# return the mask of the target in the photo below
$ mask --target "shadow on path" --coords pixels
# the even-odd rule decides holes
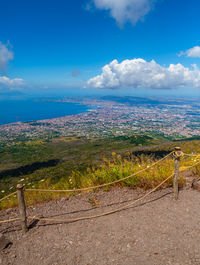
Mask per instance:
[[[153,202],[157,201],[173,193],[172,191],[168,191],[167,193],[163,194],[156,198],[151,199],[145,202],[141,202],[137,204],[139,205],[135,205],[119,211],[116,211],[115,213],[125,211],[129,209],[132,209],[140,207],[144,205],[149,204]],[[95,207],[84,210],[76,211],[65,213],[58,215],[57,215],[46,217],[43,218],[50,218],[58,216],[62,216],[66,214],[70,214],[84,212],[90,211],[96,209],[100,207]],[[38,226],[52,226],[60,224],[71,223],[78,222],[76,221],[67,222],[63,220],[63,222],[49,223],[38,224]],[[120,205],[129,202],[134,201],[132,200],[128,200],[121,202],[113,203],[109,205],[101,206],[101,208],[103,208],[115,205]],[[111,215],[112,214],[107,214],[107,215]],[[87,219],[87,216],[84,217]],[[85,219],[81,220],[82,221]]]
[[[89,212],[98,208],[102,208],[111,207],[115,205],[119,205],[133,201],[132,199],[128,200],[125,200],[121,202],[118,202],[104,205],[100,207],[94,207],[82,210],[80,210],[64,213],[56,215],[53,215],[46,217],[40,215],[38,218],[49,218],[61,216],[65,215],[70,214],[85,212]],[[137,208],[147,204],[149,204],[153,202],[158,201],[163,198],[173,193],[172,191],[168,191],[164,194],[160,195],[156,198],[151,199],[147,201],[138,203],[138,204],[128,208],[118,211],[117,211],[114,213],[125,211],[131,209]],[[71,223],[77,222],[78,221],[67,222],[63,220],[63,222],[49,223],[39,223],[40,221],[42,222],[42,220],[41,220],[36,219],[31,221],[28,227],[29,229],[30,230],[37,226],[39,227],[42,226],[55,226],[55,225]],[[20,224],[18,224],[16,225],[7,227],[0,231],[1,233],[5,234],[13,232],[16,232],[21,230],[21,228]],[[88,217],[86,216],[85,216],[86,218]],[[81,220],[84,221],[84,220],[85,219]],[[112,214],[107,214],[110,215]]]

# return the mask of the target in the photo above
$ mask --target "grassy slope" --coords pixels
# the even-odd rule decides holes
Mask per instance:
[[[79,187],[84,187],[106,182],[121,178],[139,170],[140,168],[148,165],[171,150],[177,145],[182,147],[183,151],[189,153],[200,153],[200,141],[170,142],[161,137],[141,136],[137,137],[120,137],[109,139],[98,139],[88,140],[84,139],[58,138],[48,142],[36,141],[32,142],[18,143],[12,146],[2,148],[0,152],[0,198],[15,190],[17,183],[23,183],[27,187],[46,187],[54,189],[58,188],[63,189]],[[147,188],[151,188],[173,171],[173,160],[169,160],[152,171],[139,177],[125,183],[125,185],[134,187],[137,186]],[[44,194],[42,195],[33,193],[26,196],[30,203],[38,201],[51,199],[61,195]],[[0,205],[4,207],[15,205],[17,200],[10,199]],[[187,160],[182,162],[186,164],[192,163]],[[133,155],[133,151],[137,153],[137,158]],[[105,153],[102,160],[102,153]],[[111,155],[114,150],[115,154]],[[121,157],[117,156],[121,154]]]

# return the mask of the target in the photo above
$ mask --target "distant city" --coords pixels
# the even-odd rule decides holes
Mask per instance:
[[[27,122],[18,122],[0,126],[0,142],[4,144],[9,144],[21,140],[46,139],[57,137],[66,137],[70,136],[90,138],[103,137],[110,137],[124,135],[128,135],[148,133],[152,133],[161,134],[166,137],[170,137],[176,139],[200,135],[200,101],[196,100],[176,99],[161,99],[126,97],[118,97],[108,96],[103,98],[73,98],[49,99],[49,101],[78,103],[91,106],[91,110],[87,112],[79,114],[51,119]]]

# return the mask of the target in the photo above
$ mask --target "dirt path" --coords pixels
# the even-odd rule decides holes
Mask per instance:
[[[23,265],[125,265],[164,265],[168,264],[177,265],[200,264],[200,192],[192,190],[181,190],[178,202],[173,200],[172,189],[165,189],[154,193],[143,202],[129,209],[110,215],[92,220],[88,220],[71,223],[53,224],[47,224],[41,221],[30,229],[26,235],[23,235],[18,224],[9,224],[1,225],[0,230],[14,243],[0,253],[0,264]],[[92,215],[120,207],[141,196],[142,192],[125,188],[121,189],[115,188],[108,192],[101,191],[95,194],[95,201],[92,194],[87,194],[80,196],[74,196],[69,199],[63,198],[56,202],[51,202],[28,209],[28,214],[62,219],[75,217]],[[16,210],[0,211],[0,219],[15,217],[17,213]],[[92,206],[92,202],[100,204],[95,208]]]

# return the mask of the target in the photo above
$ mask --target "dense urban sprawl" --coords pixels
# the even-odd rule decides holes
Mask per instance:
[[[165,136],[184,137],[188,137],[200,135],[200,118],[199,103],[192,101],[177,105],[167,104],[156,104],[158,105],[145,104],[131,105],[108,100],[86,99],[80,101],[77,99],[61,99],[60,101],[81,103],[91,106],[88,112],[80,114],[45,120],[26,122],[18,122],[0,126],[0,143],[9,143],[16,140],[43,138],[50,138],[58,136],[71,136],[91,138],[96,137],[106,137],[120,135],[127,135],[149,132],[161,134]]]

